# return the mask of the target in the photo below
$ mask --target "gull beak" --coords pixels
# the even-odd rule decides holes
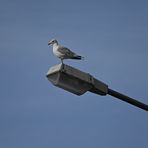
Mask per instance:
[[[51,42],[49,40],[48,45],[51,45]]]

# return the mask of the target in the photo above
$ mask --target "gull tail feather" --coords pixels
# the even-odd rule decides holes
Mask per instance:
[[[84,57],[80,56],[75,56],[71,58],[73,59],[80,60],[84,60]]]

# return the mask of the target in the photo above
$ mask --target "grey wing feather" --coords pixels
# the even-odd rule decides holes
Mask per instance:
[[[60,52],[66,56],[71,57],[75,56],[76,54],[69,49],[65,47],[59,47],[58,50]]]

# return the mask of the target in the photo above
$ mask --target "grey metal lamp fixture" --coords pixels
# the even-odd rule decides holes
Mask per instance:
[[[88,73],[83,72],[77,69],[65,64],[58,64],[60,65],[56,65],[50,68],[46,75],[49,81],[54,85],[70,92],[80,96],[81,94],[82,96],[85,92],[90,91],[90,92],[104,96],[108,94],[121,100],[127,102],[131,104],[147,111],[148,111],[148,105],[145,104],[129,97],[120,93],[109,88],[108,89],[108,85],[98,80]]]

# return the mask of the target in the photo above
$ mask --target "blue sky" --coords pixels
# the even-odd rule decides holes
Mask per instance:
[[[113,148],[118,147],[123,148],[128,147],[143,148],[147,148],[148,116],[147,112],[137,108],[119,100],[109,96],[102,97],[88,92],[80,97],[74,95],[56,87],[49,83],[45,76],[50,67],[60,62],[57,58],[53,56],[51,48],[47,46],[48,40],[55,38],[59,41],[59,43],[72,49],[85,57],[85,61],[73,61],[67,60],[65,63],[90,73],[100,80],[108,84],[110,88],[114,89],[148,104],[148,67],[148,11],[147,7],[148,3],[146,0],[112,0],[114,1],[106,0],[102,1],[98,0],[85,1],[76,0],[72,1],[68,0],[43,0],[16,0],[12,1],[8,0],[0,0],[0,91],[0,147],[5,148],[50,148],[48,147],[57,148],[91,148],[89,147],[98,148]]]

